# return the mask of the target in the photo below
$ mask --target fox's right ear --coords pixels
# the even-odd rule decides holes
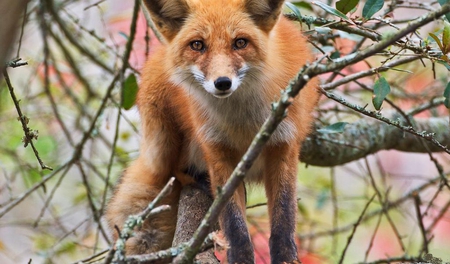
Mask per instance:
[[[151,15],[153,21],[155,25],[167,41],[171,41],[179,30],[183,24],[189,12],[189,7],[185,0],[144,0],[144,2]]]

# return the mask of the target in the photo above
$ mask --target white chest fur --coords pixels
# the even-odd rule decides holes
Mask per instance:
[[[247,147],[270,114],[270,103],[265,99],[264,94],[253,87],[248,87],[244,84],[229,97],[221,99],[214,97],[209,94],[199,91],[194,92],[195,96],[198,100],[201,108],[199,112],[203,115],[206,121],[201,128],[197,132],[201,140],[221,143],[239,149],[243,146]],[[289,141],[295,138],[296,129],[294,124],[289,120],[284,120],[279,126],[270,139],[269,144],[275,144]]]

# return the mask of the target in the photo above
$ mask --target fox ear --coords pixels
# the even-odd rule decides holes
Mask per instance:
[[[246,0],[245,3],[246,9],[253,19],[258,27],[259,27],[264,31],[269,32],[273,27],[276,23],[281,13],[282,5],[283,7],[284,0]]]
[[[167,41],[171,41],[179,30],[183,24],[189,12],[189,8],[185,0],[144,0],[144,2],[151,15],[153,21],[155,25]]]

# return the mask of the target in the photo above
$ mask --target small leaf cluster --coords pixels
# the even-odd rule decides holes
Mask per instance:
[[[336,9],[324,3],[317,1],[313,1],[313,3],[329,13],[345,20],[351,20],[346,14],[353,14],[357,9],[360,0],[341,0],[336,2]],[[362,12],[363,20],[368,20],[372,18],[375,14],[383,8],[384,4],[384,0],[369,0],[365,2]]]

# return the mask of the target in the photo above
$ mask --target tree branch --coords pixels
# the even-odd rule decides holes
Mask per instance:
[[[433,152],[440,152],[444,150],[430,142],[424,141],[425,145],[419,144],[417,136],[409,133],[405,133],[397,128],[386,123],[381,122],[375,119],[367,119],[363,118],[355,122],[347,125],[343,133],[324,134],[316,131],[303,143],[302,149],[300,157],[301,161],[311,165],[327,167],[341,165],[364,157],[382,150],[395,150],[407,152],[425,153],[429,150]],[[441,118],[415,119],[416,130],[427,131],[441,131],[441,133],[435,134],[435,139],[445,145],[450,145],[450,134],[445,132],[450,131],[449,120],[443,117]]]
[[[33,142],[33,140],[38,138],[38,130],[33,130],[28,127],[29,118],[23,114],[19,104],[19,101],[16,96],[10,79],[6,69],[4,69],[3,74],[7,84],[12,99],[16,108],[18,116],[18,120],[21,122],[24,135],[23,140],[25,149],[29,143],[42,169],[53,170],[52,168],[44,164],[44,163],[40,157],[38,151]]]
[[[213,201],[212,197],[208,195],[205,191],[193,185],[184,186],[180,194],[176,228],[175,235],[172,245],[174,247],[181,245],[181,244],[189,241],[193,236],[211,205]],[[218,262],[214,255],[214,247],[198,254],[197,255],[195,260],[205,264],[208,263],[212,264]],[[216,225],[213,229],[218,230],[220,226]]]

